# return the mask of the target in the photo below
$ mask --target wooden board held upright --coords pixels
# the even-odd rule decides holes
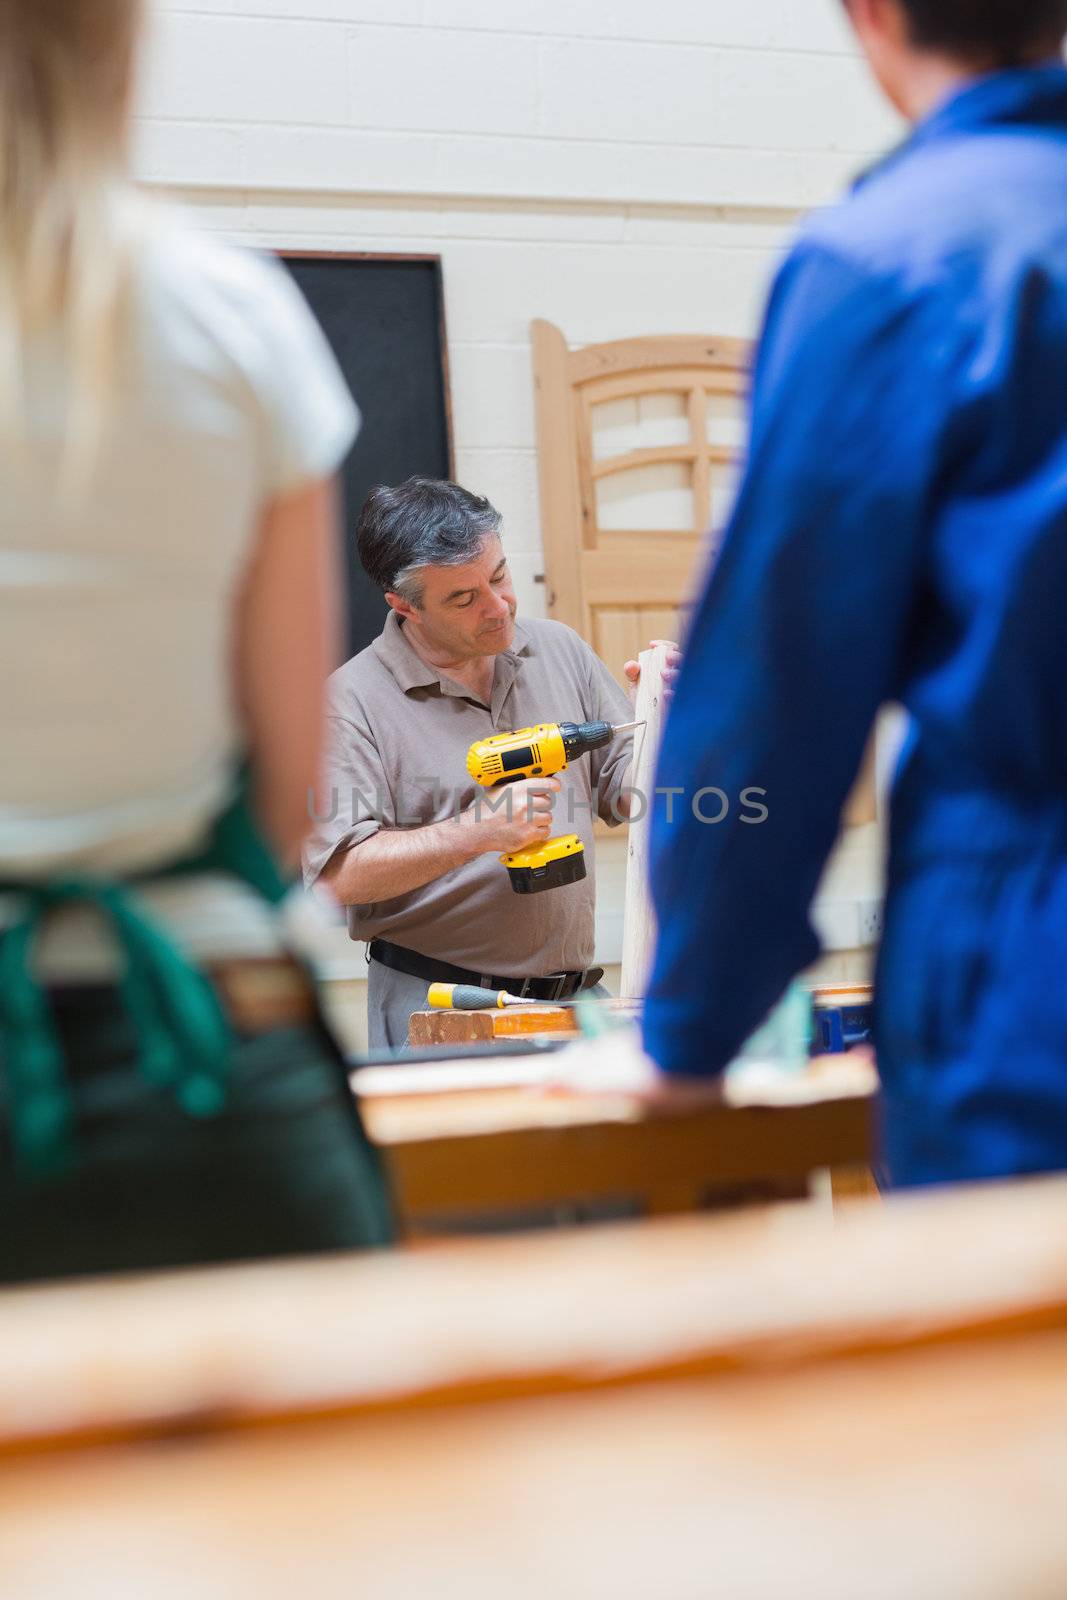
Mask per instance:
[[[655,942],[655,919],[649,884],[649,845],[656,764],[665,712],[664,677],[669,648],[661,643],[640,653],[641,673],[637,689],[634,716],[645,724],[635,732],[635,757],[631,780],[634,796],[634,814],[629,826],[621,982],[621,995],[627,999],[641,996],[646,985]]]

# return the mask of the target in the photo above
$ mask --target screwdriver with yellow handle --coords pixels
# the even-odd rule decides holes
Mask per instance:
[[[545,1002],[531,998],[512,995],[507,991],[460,984],[434,983],[429,986],[428,1004],[431,1009],[469,1011],[527,1006],[548,1005],[554,1010],[562,1008],[573,1009],[576,1014],[579,1031],[588,1037],[597,1037],[612,1030],[614,1024],[602,1014],[601,1002],[585,993],[572,1000]]]
[[[427,999],[429,1008],[447,1010],[469,1010],[502,1009],[511,1006],[545,1004],[532,998],[515,996],[504,990],[496,990],[470,985],[436,982],[429,986]]]

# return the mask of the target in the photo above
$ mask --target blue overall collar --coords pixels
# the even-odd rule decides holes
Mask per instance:
[[[1036,128],[1044,127],[1059,128],[1067,135],[1067,66],[1055,61],[1034,67],[1004,70],[975,79],[953,92],[918,123],[905,139],[858,177],[854,186],[858,190],[915,152],[949,139],[988,129],[1017,127]]]
[[[945,137],[986,128],[1010,126],[1057,126],[1067,132],[1067,65],[1054,61],[1040,66],[1006,70],[976,79],[953,93],[917,124],[908,142],[910,146],[925,144]]]

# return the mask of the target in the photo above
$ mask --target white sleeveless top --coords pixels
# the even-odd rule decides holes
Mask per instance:
[[[139,873],[193,849],[229,799],[241,738],[231,672],[235,596],[268,500],[336,471],[355,437],[359,417],[326,341],[293,282],[277,263],[215,243],[169,211],[150,230],[139,255],[134,341],[99,470],[84,503],[71,510],[54,492],[64,405],[63,367],[47,348],[28,351],[31,451],[28,467],[0,445],[0,877],[41,878],[66,872]],[[163,901],[190,909],[216,886],[166,886]],[[235,885],[229,899],[247,898]]]

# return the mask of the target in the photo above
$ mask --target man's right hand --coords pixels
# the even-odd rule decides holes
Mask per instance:
[[[472,829],[478,842],[478,853],[498,852],[502,854],[517,852],[551,837],[553,825],[552,807],[555,795],[561,791],[560,781],[554,777],[519,781],[486,790],[460,817],[461,824]]]
[[[338,850],[321,874],[321,880],[341,905],[367,905],[404,895],[489,852],[513,853],[552,836],[552,803],[562,786],[556,778],[519,781],[480,792],[479,801],[458,816],[420,827],[384,827],[354,846]]]

